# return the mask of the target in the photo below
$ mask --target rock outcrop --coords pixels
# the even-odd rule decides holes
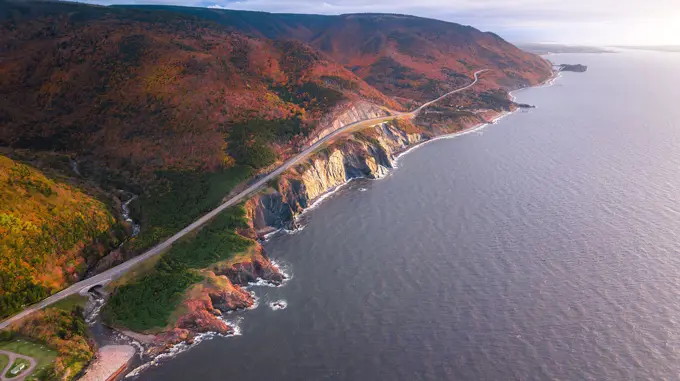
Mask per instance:
[[[357,121],[376,118],[390,115],[390,112],[384,107],[379,106],[373,103],[365,101],[357,101],[355,102],[347,102],[340,105],[332,112],[327,114],[320,121],[319,125],[314,134],[305,144],[310,145],[342,127]]]
[[[215,274],[227,277],[232,284],[236,286],[246,286],[250,283],[260,280],[276,285],[280,285],[286,277],[267,259],[259,254],[250,260],[236,263],[230,266],[222,267],[218,265],[215,270]]]
[[[232,334],[234,330],[222,317],[226,312],[251,308],[255,303],[255,299],[252,293],[243,288],[252,282],[263,281],[275,285],[280,285],[286,277],[264,255],[261,247],[257,246],[253,253],[243,258],[236,258],[228,262],[216,264],[202,273],[205,279],[202,283],[196,285],[189,291],[183,304],[186,311],[177,320],[173,327],[157,337],[154,352],[160,353],[181,342],[191,343],[196,335],[201,333],[212,332],[225,335]]]
[[[469,117],[459,118],[456,122],[441,126],[433,124],[427,127],[418,127],[407,121],[386,122],[353,134],[312,155],[293,170],[281,176],[275,185],[275,189],[270,189],[255,196],[247,202],[247,210],[254,229],[261,235],[276,229],[292,229],[296,227],[295,217],[301,213],[322,195],[355,178],[370,178],[374,179],[384,177],[394,165],[395,157],[409,147],[443,134],[451,133],[474,126],[488,119],[471,113]],[[499,113],[489,112],[494,116]]]
[[[579,64],[563,64],[559,65],[559,71],[583,72],[587,72],[587,66]]]

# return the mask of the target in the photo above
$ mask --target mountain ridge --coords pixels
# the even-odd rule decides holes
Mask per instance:
[[[407,15],[376,13],[345,14],[336,16],[283,14],[274,13],[172,6],[155,6],[146,5],[132,7],[145,10],[157,9],[205,18],[234,30],[254,36],[272,39],[288,38],[302,41],[317,49],[348,68],[379,90],[390,96],[422,101],[431,98],[436,91],[445,92],[463,83],[462,77],[450,77],[448,73],[470,73],[472,68],[497,67],[506,70],[505,74],[498,73],[498,83],[511,88],[536,84],[550,72],[550,67],[542,58],[523,51],[493,33],[480,31],[470,26],[439,20]],[[411,89],[404,83],[395,84],[377,74],[388,70],[395,71],[413,83]],[[513,68],[531,65],[531,70],[513,70]],[[531,71],[537,72],[538,76],[529,75]]]
[[[228,333],[231,328],[218,319],[223,310],[248,305],[238,279],[224,280],[222,273],[203,268],[210,260],[227,260],[229,274],[241,268],[271,267],[256,239],[261,232],[286,222],[331,185],[359,176],[381,176],[390,166],[390,157],[411,145],[484,122],[517,107],[508,97],[508,90],[538,84],[553,74],[549,62],[518,49],[495,34],[452,23],[404,15],[378,14],[351,14],[336,16],[282,14],[161,6],[96,6],[77,3],[0,1],[0,152],[18,163],[74,184],[83,184],[114,207],[131,198],[130,214],[142,230],[104,258],[90,255],[87,266],[100,272],[140,253],[177,232],[220,204],[226,196],[245,189],[245,184],[273,169],[318,139],[354,122],[414,108],[471,81],[474,71],[491,68],[473,88],[447,98],[412,120],[394,121],[346,133],[271,182],[263,194],[250,200],[245,211],[224,212],[229,232],[201,237],[204,254],[194,250],[191,236],[158,263],[115,285],[108,314],[118,325],[132,327],[139,317],[131,299],[155,317],[138,326],[160,332],[158,347],[192,338],[195,333],[210,330]],[[84,263],[88,253],[75,250],[70,255],[75,263]],[[145,305],[142,295],[163,295],[154,306]],[[41,275],[27,269],[28,284]],[[47,258],[58,254],[48,248],[38,255]],[[181,262],[200,254],[190,266]],[[255,272],[244,275],[248,279],[262,277]],[[180,315],[181,306],[189,307],[189,314]],[[117,224],[122,223],[120,213],[113,213]],[[328,171],[327,181],[315,178]],[[16,252],[11,260],[22,260]]]

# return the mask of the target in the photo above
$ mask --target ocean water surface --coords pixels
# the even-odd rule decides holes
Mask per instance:
[[[589,65],[588,73],[566,73],[552,86],[516,92],[519,102],[534,104],[539,108],[514,114],[482,130],[450,140],[439,140],[408,153],[386,179],[355,181],[304,216],[306,228],[297,234],[276,236],[264,245],[271,257],[285,264],[294,277],[281,288],[255,287],[260,307],[229,317],[240,320],[241,336],[211,339],[140,374],[137,379],[154,381],[197,380],[217,381],[244,380],[589,380],[680,379],[680,69],[680,53],[624,52],[619,54],[550,56],[555,63],[581,63]]]

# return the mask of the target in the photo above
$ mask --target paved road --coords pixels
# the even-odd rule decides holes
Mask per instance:
[[[25,379],[35,368],[37,366],[37,362],[33,358],[26,356],[3,350],[0,350],[0,354],[6,354],[9,358],[9,362],[5,369],[0,370],[3,373],[0,373],[0,381],[8,381],[10,380],[15,381],[21,381]],[[11,369],[14,361],[19,358],[23,359],[29,362],[29,367],[23,370],[20,374],[20,376],[9,378],[5,377],[5,374]]]
[[[4,329],[12,323],[21,319],[35,311],[39,310],[64,298],[95,286],[105,284],[127,272],[141,262],[161,253],[175,242],[207,222],[226,209],[239,203],[250,194],[258,190],[268,182],[295,165],[324,144],[354,127],[359,125],[368,123],[377,124],[402,117],[414,117],[425,108],[450,95],[461,92],[475,85],[481,73],[489,70],[485,69],[474,73],[474,79],[470,84],[452,91],[432,101],[425,103],[410,113],[397,113],[393,115],[359,121],[345,126],[322,138],[276,169],[256,182],[240,193],[230,199],[163,242],[146,252],[104,272],[79,282],[27,308],[21,312],[0,323],[0,329]]]

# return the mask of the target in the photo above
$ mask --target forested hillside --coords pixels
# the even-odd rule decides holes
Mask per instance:
[[[82,277],[89,264],[93,263],[115,246],[119,240],[114,233],[115,220],[104,204],[70,185],[49,179],[37,170],[0,155],[0,318],[19,310],[23,305],[34,303],[59,290]]]
[[[397,105],[340,65],[328,61],[310,47],[294,41],[273,41],[250,38],[210,22],[175,13],[89,6],[76,4],[4,2],[5,14],[0,30],[3,58],[0,64],[0,120],[4,127],[0,132],[0,144],[17,148],[67,151],[129,177],[159,170],[214,170],[239,164],[260,168],[271,164],[284,151],[299,144],[314,128],[319,118],[340,102],[367,98],[379,104]]]
[[[211,20],[251,36],[275,39],[287,38],[302,41],[324,53],[387,95],[406,101],[415,100],[420,102],[429,100],[466,82],[475,69],[484,68],[496,69],[489,74],[499,86],[514,87],[537,84],[551,74],[551,65],[538,56],[523,51],[492,33],[485,33],[471,27],[448,22],[405,15],[379,14],[354,14],[335,16],[281,14],[184,7],[158,6],[136,6],[142,9],[161,9]]]
[[[470,81],[474,70],[491,69],[474,89],[449,100],[458,104],[490,106],[486,98],[507,101],[506,88],[536,84],[550,75],[550,65],[540,57],[525,53],[493,34],[451,23],[400,15],[353,15],[335,16],[289,15],[164,6],[133,6],[107,7],[65,2],[0,0],[0,146],[10,155],[20,151],[61,155],[77,161],[79,181],[87,182],[118,204],[123,194],[140,196],[129,206],[143,230],[123,247],[118,262],[166,238],[219,204],[236,187],[298,151],[336,115],[359,103],[403,111]],[[103,248],[113,245],[105,237],[115,223],[104,205],[64,182],[54,182],[34,168],[4,158],[0,177],[2,217],[2,310],[5,315],[60,288],[83,275],[83,270],[99,257],[86,250],[92,242]],[[453,120],[439,110],[437,126]],[[63,170],[38,166],[38,170]]]

